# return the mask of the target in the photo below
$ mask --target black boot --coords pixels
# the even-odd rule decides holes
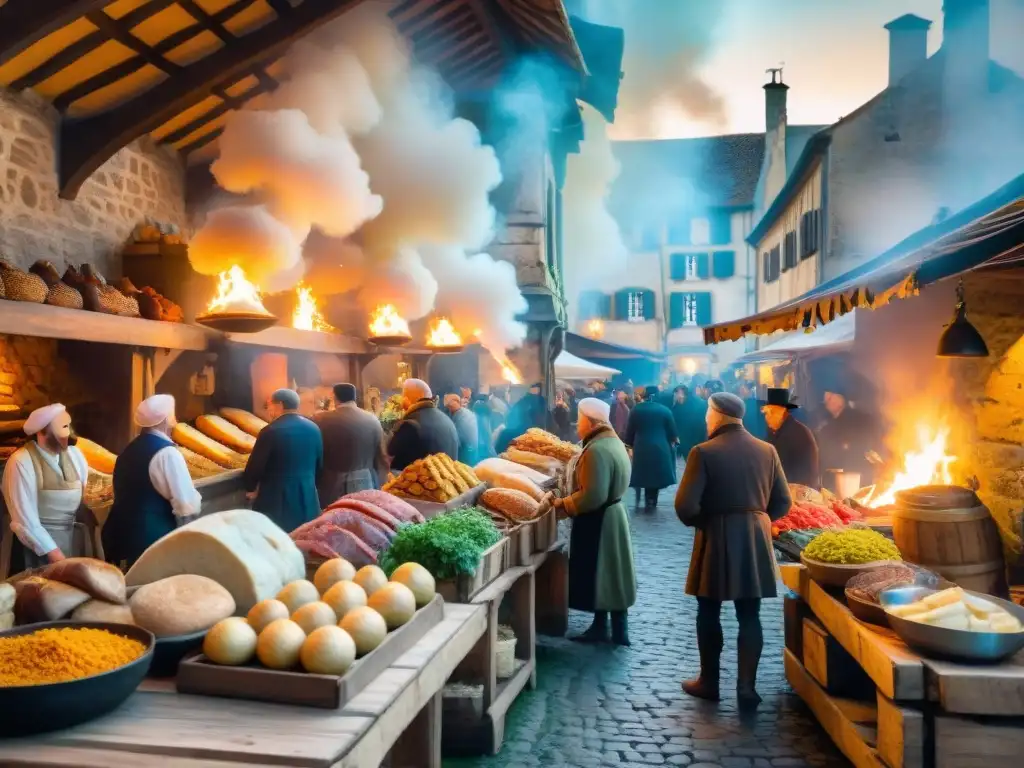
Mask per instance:
[[[603,643],[608,641],[608,616],[606,611],[597,611],[594,615],[594,619],[592,625],[585,632],[569,639],[577,642],[586,643]]]
[[[738,605],[737,615],[740,627],[738,642],[737,701],[739,707],[749,709],[755,708],[763,701],[756,691],[756,676],[763,645],[763,635],[759,618],[759,607],[756,603],[750,607]]]
[[[693,697],[716,702],[720,700],[720,659],[724,643],[719,616],[721,604],[715,601],[698,598],[697,639],[701,667],[699,677],[682,682],[682,691]]]
[[[628,635],[627,611],[614,611],[611,613],[612,641],[615,645],[624,646],[630,646],[631,644]]]
[[[639,487],[635,491],[635,500],[634,509],[639,511],[641,504],[641,495],[642,491]]]

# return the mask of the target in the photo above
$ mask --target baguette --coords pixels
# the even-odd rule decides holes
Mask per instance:
[[[187,424],[179,423],[174,426],[171,436],[175,443],[194,452],[226,469],[236,469],[244,466],[245,458]]]
[[[110,475],[113,473],[116,460],[116,455],[94,442],[85,438],[77,437],[76,447],[81,451],[85,458],[88,466],[95,471]]]
[[[246,454],[251,453],[255,445],[256,438],[240,429],[236,426],[222,417],[214,415],[201,415],[196,420],[196,427],[200,432],[235,451]]]
[[[241,409],[224,407],[219,409],[218,414],[232,424],[247,434],[254,437],[258,436],[262,429],[268,426],[267,422],[251,413]]]
[[[211,460],[191,450],[180,445],[175,446],[185,459],[190,475],[194,480],[213,476],[223,472],[224,468]]]

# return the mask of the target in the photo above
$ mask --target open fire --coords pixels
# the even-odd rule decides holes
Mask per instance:
[[[588,321],[586,327],[586,335],[590,338],[596,340],[602,339],[604,335],[604,324],[602,320],[598,318],[595,318]]]
[[[462,337],[456,330],[448,318],[444,317],[440,317],[431,322],[428,332],[426,343],[428,347],[443,349],[461,348],[463,345]]]
[[[881,491],[874,494],[867,503],[868,507],[877,508],[892,505],[896,500],[896,493],[913,488],[929,485],[949,485],[953,483],[950,466],[956,461],[956,457],[947,453],[947,443],[950,430],[946,427],[933,428],[926,425],[919,425],[917,432],[917,450],[907,450],[904,456],[902,469],[896,473],[891,483]]]
[[[276,324],[277,320],[263,305],[259,289],[247,279],[244,271],[236,265],[219,275],[217,294],[208,305],[205,313],[195,318],[198,323],[227,332],[256,332]]]
[[[519,371],[507,358],[503,359],[496,356],[495,359],[501,367],[503,378],[511,384],[517,385],[522,383],[522,376]]]
[[[297,301],[292,320],[292,325],[294,329],[331,333],[336,330],[326,322],[321,313],[311,288],[301,282],[296,288]]]
[[[399,315],[397,309],[392,304],[384,304],[375,308],[371,314],[369,329],[370,340],[377,344],[390,345],[399,345],[407,343],[411,340],[411,335],[407,321]]]

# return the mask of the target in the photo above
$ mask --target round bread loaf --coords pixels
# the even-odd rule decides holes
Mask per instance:
[[[184,574],[169,577],[140,587],[131,597],[129,603],[136,624],[152,632],[157,637],[173,637],[207,630],[219,621],[234,614],[236,606],[230,592],[215,581],[203,576]]]

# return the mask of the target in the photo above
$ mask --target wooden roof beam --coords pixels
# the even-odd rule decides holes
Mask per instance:
[[[86,13],[103,7],[110,0],[10,0],[0,6],[0,65],[5,64],[19,54],[51,33],[72,22]]]
[[[105,113],[77,120],[65,118],[61,125],[59,164],[60,197],[73,200],[85,180],[115,153],[130,142],[151,131],[207,97],[217,88],[233,81],[262,62],[278,57],[294,42],[323,24],[357,5],[362,0],[306,0],[287,15],[256,30],[189,66],[160,86],[152,89]]]

